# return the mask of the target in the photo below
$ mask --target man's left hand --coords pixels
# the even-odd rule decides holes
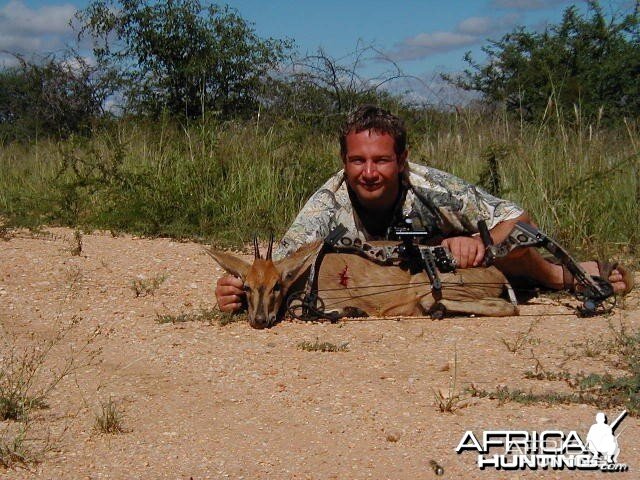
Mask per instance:
[[[450,237],[442,241],[441,245],[447,247],[451,252],[457,263],[457,268],[467,268],[479,266],[484,258],[485,251],[485,247],[482,241],[479,237],[471,237],[460,236],[456,237]]]

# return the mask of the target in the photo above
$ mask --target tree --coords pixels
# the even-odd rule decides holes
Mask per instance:
[[[482,48],[489,59],[482,65],[475,62],[468,52],[464,59],[471,67],[458,77],[443,76],[461,88],[481,92],[488,101],[504,104],[508,110],[519,112],[530,119],[542,114],[552,100],[560,110],[569,111],[576,105],[589,117],[605,115],[610,118],[640,115],[640,34],[638,8],[627,14],[618,14],[607,20],[598,1],[590,0],[588,4],[588,16],[582,16],[574,5],[566,9],[560,24],[547,27],[543,33],[529,31],[521,27]]]
[[[93,121],[103,113],[102,108],[105,100],[111,92],[108,86],[104,72],[75,54],[68,54],[62,58],[48,57],[28,60],[21,56],[14,55],[18,62],[17,66],[0,69],[0,139],[4,141],[52,135],[62,137],[72,133],[88,133]]]
[[[85,9],[78,12],[76,17],[79,22],[78,39],[88,36],[93,40],[93,52],[97,59],[118,67],[123,77],[129,80],[126,95],[129,107],[135,111],[156,113],[165,110],[188,117],[203,115],[207,111],[214,110],[226,116],[255,108],[259,98],[264,79],[275,69],[291,45],[288,41],[258,38],[249,23],[227,6],[204,5],[197,0],[96,0]]]
[[[397,79],[406,77],[397,64],[385,57],[372,46],[363,46],[359,44],[354,51],[337,59],[329,55],[320,47],[316,53],[292,59],[278,79],[274,78],[264,99],[265,108],[273,115],[295,120],[296,122],[333,130],[342,123],[346,114],[362,104],[377,104],[396,111],[402,104],[402,99],[384,88]],[[387,69],[374,77],[365,75],[362,71],[362,65],[372,61],[387,65]]]

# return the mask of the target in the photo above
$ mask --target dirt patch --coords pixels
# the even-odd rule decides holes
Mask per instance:
[[[540,298],[522,307],[522,316],[510,318],[456,318],[434,321],[423,319],[353,321],[336,324],[308,324],[286,321],[269,330],[252,330],[245,322],[221,326],[212,321],[158,322],[158,315],[178,315],[210,310],[215,306],[214,283],[221,272],[199,244],[104,234],[83,235],[80,255],[72,249],[78,244],[71,229],[51,229],[47,235],[20,234],[0,244],[0,321],[5,332],[25,341],[53,336],[58,325],[75,317],[80,320],[62,347],[53,351],[51,362],[62,362],[69,349],[95,333],[90,348],[99,353],[95,361],[81,367],[49,394],[47,409],[38,410],[34,422],[51,432],[54,442],[40,463],[27,469],[0,470],[2,478],[392,478],[437,478],[431,460],[442,466],[445,478],[566,478],[602,475],[598,472],[479,471],[473,453],[457,455],[454,450],[466,430],[576,430],[584,437],[599,409],[592,405],[524,405],[470,396],[465,390],[472,385],[486,390],[504,386],[537,392],[569,390],[566,382],[525,378],[524,372],[537,368],[604,373],[612,368],[602,357],[585,355],[581,345],[611,336],[610,324],[640,328],[637,291],[611,317],[578,318],[559,300]],[[619,439],[621,452],[618,460],[631,466],[630,479],[640,467],[640,422],[629,416]],[[111,399],[121,411],[124,433],[108,435],[95,431],[96,413]],[[349,346],[339,351],[308,351],[298,346],[302,343],[326,342]],[[460,396],[452,402],[453,412],[442,411],[439,403],[452,393]],[[621,409],[604,410],[613,419]]]

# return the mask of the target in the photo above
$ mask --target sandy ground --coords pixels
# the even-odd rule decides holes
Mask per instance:
[[[107,233],[84,235],[81,256],[72,256],[73,230],[53,229],[46,235],[21,234],[0,243],[0,319],[5,340],[20,345],[45,341],[75,317],[78,323],[50,354],[42,376],[74,354],[79,368],[47,396],[49,408],[36,411],[33,431],[49,432],[49,449],[40,463],[26,469],[0,470],[0,478],[130,479],[277,478],[325,479],[362,478],[388,479],[473,478],[600,478],[602,472],[479,470],[474,452],[456,454],[455,448],[467,429],[481,436],[483,430],[576,430],[584,438],[599,408],[589,405],[524,405],[470,397],[464,391],[472,384],[489,390],[501,385],[539,392],[569,390],[563,382],[528,380],[522,374],[539,363],[548,371],[556,371],[571,353],[578,356],[564,365],[571,371],[604,372],[612,368],[600,359],[586,356],[581,342],[611,336],[609,323],[640,327],[638,292],[632,293],[612,317],[578,318],[565,305],[548,298],[537,299],[522,307],[522,316],[510,318],[451,318],[440,321],[425,319],[351,321],[337,324],[316,324],[285,321],[271,329],[258,331],[241,322],[223,326],[201,322],[159,324],[156,315],[189,313],[214,306],[214,284],[221,271],[197,244],[167,240],[114,237]],[[640,471],[639,419],[627,416],[619,440],[621,451],[618,461],[629,465],[630,472],[609,475],[637,478]],[[123,411],[125,433],[111,435],[96,433],[94,426],[98,405],[111,397]],[[453,413],[439,411],[434,391],[447,393],[453,379],[462,399]],[[348,345],[348,352],[307,352],[298,348],[299,342],[316,340]],[[132,285],[136,279],[165,279],[152,294],[136,297]],[[515,354],[502,342],[513,343],[531,328],[529,338]],[[443,467],[444,475],[437,477],[430,464],[433,459]],[[621,409],[603,410],[613,419]],[[87,352],[93,352],[94,360],[87,364]]]

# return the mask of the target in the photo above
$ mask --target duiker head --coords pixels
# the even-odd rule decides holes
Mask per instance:
[[[254,259],[252,263],[229,253],[211,249],[206,251],[227,272],[242,279],[247,300],[248,318],[250,325],[255,328],[263,328],[272,326],[276,322],[283,301],[286,297],[289,288],[307,269],[315,259],[322,243],[318,242],[303,247],[288,257],[274,262],[272,256],[273,237],[271,238],[265,258],[261,257],[256,238],[254,241]]]

